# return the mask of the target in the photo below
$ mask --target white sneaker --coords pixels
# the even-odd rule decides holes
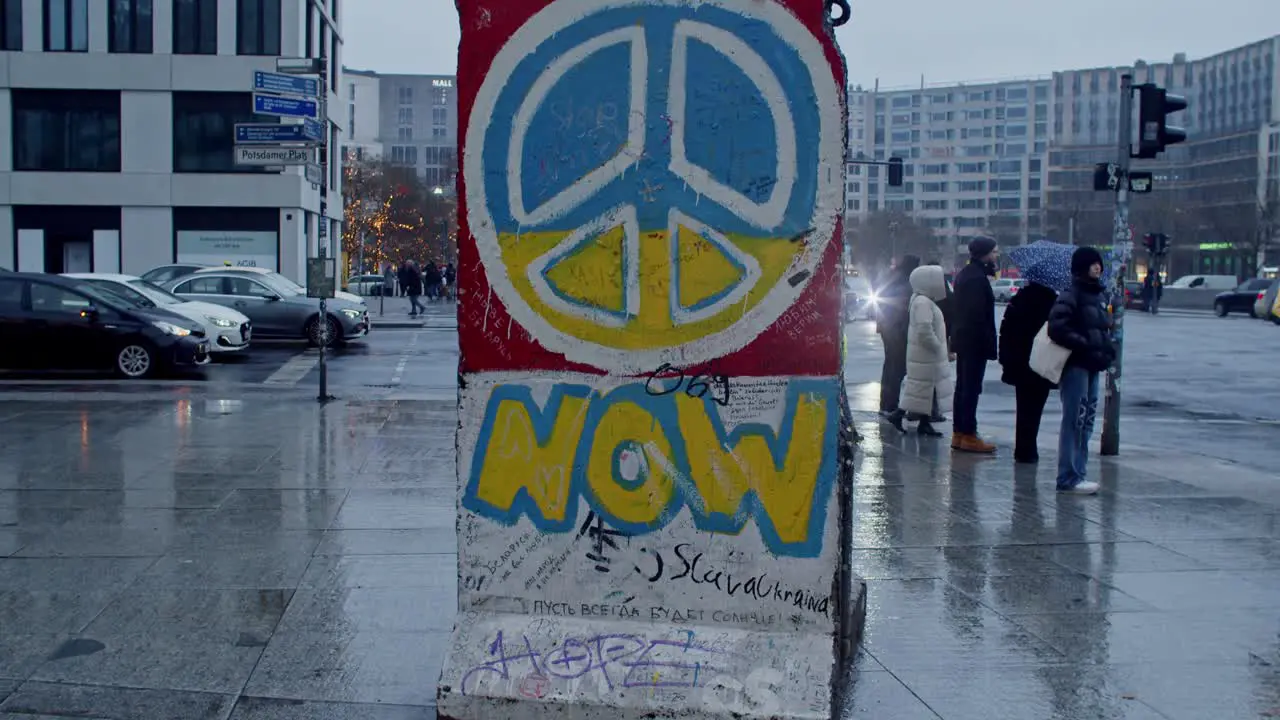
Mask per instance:
[[[1064,494],[1081,495],[1094,495],[1098,493],[1100,486],[1097,482],[1087,481],[1081,481],[1074,486],[1068,489],[1060,489],[1057,491]]]

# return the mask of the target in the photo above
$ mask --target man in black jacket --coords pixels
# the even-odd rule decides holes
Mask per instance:
[[[906,372],[908,308],[912,292],[909,280],[910,273],[920,265],[920,258],[914,255],[905,255],[892,271],[890,281],[879,290],[876,311],[878,332],[881,336],[885,355],[881,380],[880,413],[887,417],[898,409],[899,399]]]
[[[953,407],[953,427],[952,448],[959,451],[989,454],[995,452],[996,447],[980,438],[977,432],[977,408],[984,381],[987,362],[999,358],[994,307],[995,301],[990,279],[995,273],[996,243],[992,238],[978,237],[969,243],[970,262],[956,275],[952,312],[952,350],[956,356],[956,377]]]

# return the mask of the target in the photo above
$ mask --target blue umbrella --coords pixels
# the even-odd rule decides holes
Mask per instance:
[[[1071,287],[1071,258],[1077,247],[1045,240],[1040,240],[1027,245],[1012,248],[1008,253],[1009,258],[1018,268],[1023,278],[1030,282],[1046,286],[1058,292],[1062,292]]]

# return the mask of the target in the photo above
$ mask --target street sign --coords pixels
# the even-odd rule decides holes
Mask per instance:
[[[273,145],[295,143],[318,143],[323,141],[319,123],[309,122],[304,124],[250,123],[236,123],[235,128],[235,144],[240,145],[260,144]]]
[[[318,101],[314,100],[263,94],[255,92],[253,96],[253,112],[257,114],[271,115],[283,117],[292,117],[318,119],[319,115]]]
[[[334,258],[318,257],[320,258],[308,258],[307,263],[307,298],[334,298],[336,289],[336,264]]]
[[[308,182],[315,185],[321,185],[323,178],[323,172],[319,165],[312,163],[310,163],[305,166],[305,177]]]
[[[286,95],[294,95],[312,98],[319,96],[319,83],[318,79],[286,74],[270,73],[262,71],[254,71],[253,90]]]
[[[1095,165],[1094,180],[1094,191],[1115,191],[1119,189],[1121,180],[1121,171],[1120,166],[1116,163],[1099,163]]]
[[[1131,171],[1129,174],[1129,191],[1138,194],[1150,193],[1153,188],[1153,174],[1150,172],[1143,172]]]
[[[249,145],[249,146],[235,146],[235,161],[236,165],[257,166],[288,166],[305,165],[314,162],[314,154],[311,148],[279,146],[267,146]]]
[[[325,62],[323,58],[283,57],[277,57],[276,62],[276,70],[280,73],[292,75],[319,75],[325,72]]]

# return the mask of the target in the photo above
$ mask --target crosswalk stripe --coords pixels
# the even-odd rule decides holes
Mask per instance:
[[[299,382],[319,364],[319,351],[309,349],[294,356],[285,363],[263,382],[264,385],[272,385],[293,386]]]

